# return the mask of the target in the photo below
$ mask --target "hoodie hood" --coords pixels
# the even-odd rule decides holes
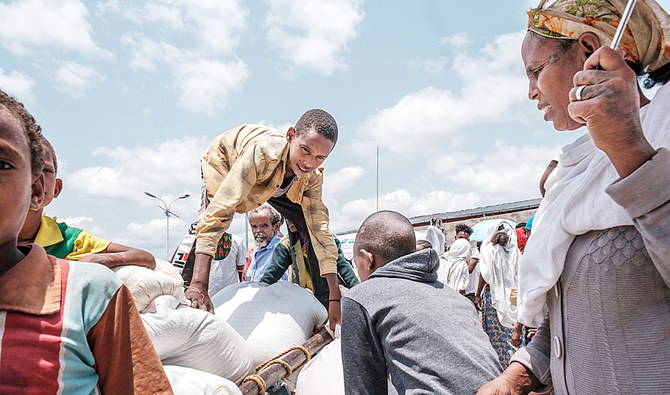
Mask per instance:
[[[427,282],[431,283],[437,281],[437,270],[439,266],[439,258],[435,250],[428,248],[399,258],[388,263],[371,274],[369,278],[385,277],[388,278],[402,278],[414,281]]]

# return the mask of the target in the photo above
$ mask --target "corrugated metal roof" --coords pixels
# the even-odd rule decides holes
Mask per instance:
[[[491,215],[534,209],[538,208],[542,198],[532,199],[487,206],[450,212],[438,213],[413,217],[409,218],[413,225],[424,223],[429,223],[432,218],[439,218],[445,221],[450,222],[461,219],[480,217]],[[343,235],[356,232],[356,229],[344,232],[339,232],[335,235]]]
[[[536,199],[533,199],[506,203],[450,212],[439,213],[428,215],[418,216],[410,218],[410,222],[413,224],[425,222],[429,222],[431,218],[439,218],[443,220],[447,220],[467,218],[519,211],[538,208],[541,201],[542,201],[541,197]]]

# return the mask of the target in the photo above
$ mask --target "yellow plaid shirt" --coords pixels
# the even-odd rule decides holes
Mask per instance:
[[[214,139],[204,153],[202,159],[202,170],[205,185],[210,202],[198,224],[196,231],[196,252],[214,256],[218,240],[229,227],[235,212],[246,213],[268,201],[283,182],[288,155],[289,147],[286,135],[275,129],[257,125],[243,125],[219,135]],[[323,169],[321,168],[296,179],[285,195],[293,202],[301,205],[314,250],[319,262],[321,275],[336,273],[337,249],[331,232],[328,227],[329,221],[328,211],[322,200]]]

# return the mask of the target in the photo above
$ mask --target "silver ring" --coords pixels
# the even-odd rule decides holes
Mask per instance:
[[[582,85],[578,87],[575,93],[576,99],[577,101],[581,101],[583,100],[582,96],[582,92],[586,86],[587,85]]]

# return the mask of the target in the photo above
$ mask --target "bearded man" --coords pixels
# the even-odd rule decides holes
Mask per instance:
[[[282,217],[279,212],[266,203],[261,206],[249,212],[249,222],[255,241],[255,247],[251,253],[251,261],[245,273],[243,280],[254,282],[258,282],[263,276],[267,265],[270,261],[276,246],[282,238],[278,235]],[[288,280],[287,274],[284,274],[280,280]]]

